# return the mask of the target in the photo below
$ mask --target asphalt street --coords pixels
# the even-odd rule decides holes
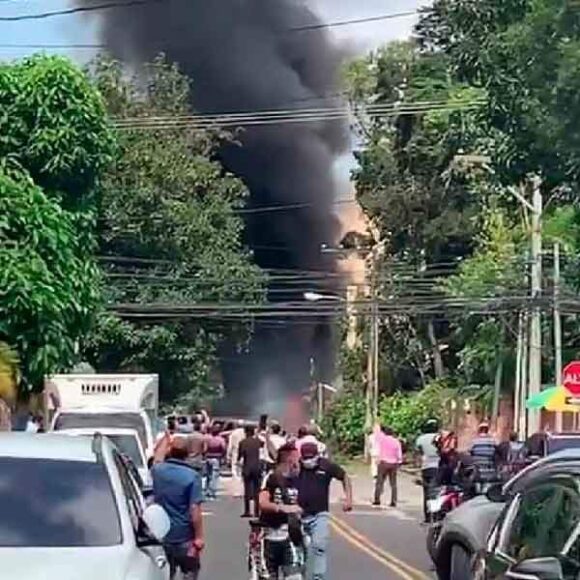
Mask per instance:
[[[334,580],[350,580],[361,578],[368,580],[425,580],[433,577],[425,549],[424,532],[415,515],[398,510],[373,508],[369,505],[357,505],[351,514],[343,514],[338,505],[333,507],[333,518],[329,560],[329,579]],[[230,497],[223,497],[217,501],[205,505],[207,546],[203,559],[203,570],[200,580],[242,580],[248,577],[246,561],[246,543],[248,535],[248,522],[240,518],[242,500]]]

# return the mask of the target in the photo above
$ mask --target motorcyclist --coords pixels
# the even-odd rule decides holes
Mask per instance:
[[[285,444],[278,451],[277,464],[274,470],[266,476],[259,496],[261,536],[260,541],[260,552],[261,558],[255,575],[258,579],[281,578],[285,580],[302,580],[304,565],[304,540],[302,533],[300,516],[302,511],[298,504],[297,478],[300,468],[298,451],[293,445]]]

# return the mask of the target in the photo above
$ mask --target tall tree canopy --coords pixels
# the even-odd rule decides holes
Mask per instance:
[[[66,368],[74,362],[76,343],[88,329],[99,300],[99,275],[93,260],[94,242],[93,194],[101,172],[111,160],[114,149],[114,136],[106,118],[103,100],[84,74],[65,58],[36,56],[17,63],[0,65],[0,338],[16,350],[20,359],[23,379],[29,387],[41,388],[44,375]]]
[[[241,181],[225,171],[216,158],[216,152],[224,135],[205,130],[123,128],[120,121],[118,157],[100,187],[99,238],[100,253],[104,258],[109,304],[130,303],[157,305],[188,304],[204,302],[255,303],[263,298],[263,276],[242,244],[243,222],[238,212],[243,205],[248,192]],[[150,322],[123,321],[109,313],[100,318],[97,330],[86,344],[87,357],[97,369],[160,372],[163,398],[168,401],[189,392],[189,400],[211,395],[218,379],[210,373],[215,366],[217,345],[226,337],[244,336],[236,324],[194,320],[177,322],[160,317]],[[107,102],[109,114],[117,120],[190,114],[188,80],[160,57],[134,79],[126,79],[118,62],[98,60],[92,68],[93,78]]]

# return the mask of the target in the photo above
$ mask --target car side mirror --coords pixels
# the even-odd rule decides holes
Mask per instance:
[[[493,483],[488,489],[485,494],[488,500],[494,503],[502,503],[506,501],[506,497],[503,491],[503,484],[499,483]]]
[[[541,558],[533,558],[524,560],[515,565],[506,573],[506,577],[513,580],[563,580],[563,571],[560,561],[554,557],[543,557]]]
[[[162,542],[169,532],[171,523],[165,510],[159,504],[151,504],[145,508],[141,518],[146,534],[159,543]]]

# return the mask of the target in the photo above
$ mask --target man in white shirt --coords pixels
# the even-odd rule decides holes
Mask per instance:
[[[240,443],[245,438],[244,421],[240,420],[236,423],[236,427],[231,433],[228,440],[227,459],[231,465],[232,473],[232,478],[234,486],[234,497],[242,497],[242,480],[241,465],[239,461],[238,452]]]
[[[423,505],[425,521],[427,522],[429,518],[429,514],[427,508],[427,501],[437,478],[440,458],[438,449],[435,444],[435,440],[439,432],[439,425],[437,419],[431,419],[425,423],[422,435],[417,438],[415,445],[416,450],[420,453],[421,459],[421,469],[423,489]]]

